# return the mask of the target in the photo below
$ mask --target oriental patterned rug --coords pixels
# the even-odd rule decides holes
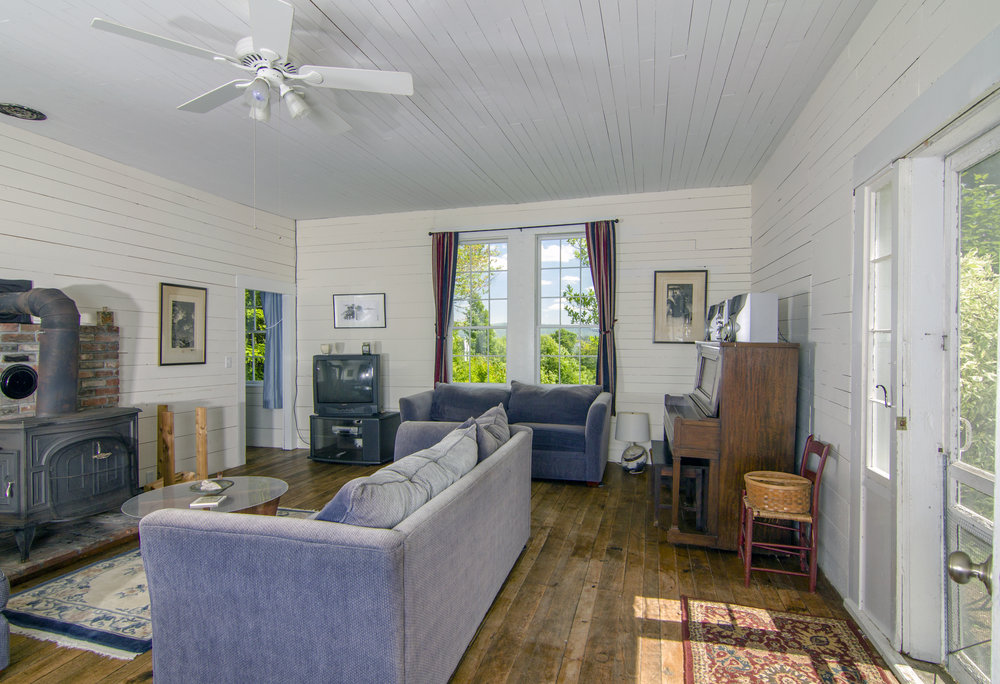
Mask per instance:
[[[121,659],[132,659],[151,648],[152,630],[145,572],[139,550],[135,549],[91,564],[11,596],[3,613],[11,624],[12,632]],[[315,511],[279,508],[277,516],[306,517]]]
[[[854,625],[849,621],[690,599],[682,597],[682,611],[686,684],[739,683],[743,684],[856,683],[896,684],[896,680]]]

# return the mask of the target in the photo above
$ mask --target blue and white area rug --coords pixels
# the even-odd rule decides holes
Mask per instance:
[[[136,549],[89,565],[11,596],[4,613],[11,624],[11,631],[64,646],[78,648],[121,659],[132,659],[151,648],[152,632],[146,578],[140,552]],[[297,509],[279,509],[278,516],[305,517],[315,512]]]

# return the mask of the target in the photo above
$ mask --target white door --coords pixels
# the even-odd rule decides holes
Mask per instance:
[[[896,322],[897,296],[897,197],[896,174],[892,171],[866,186],[864,195],[865,227],[865,270],[864,279],[865,317],[863,391],[864,466],[860,469],[858,610],[870,627],[877,629],[893,647],[898,647],[896,547],[896,474],[897,348]]]
[[[995,470],[997,445],[998,295],[1000,259],[1000,128],[995,130],[946,158],[947,207],[955,230],[955,249],[949,256],[951,262],[953,315],[950,353],[950,445],[946,487],[946,553],[962,552],[967,555],[973,573],[954,573],[966,583],[949,582],[947,588],[948,631],[948,670],[959,682],[989,682],[996,667],[993,621],[994,605],[986,584],[976,576],[976,570],[986,571],[994,550]],[[959,559],[952,555],[950,565],[956,565]]]

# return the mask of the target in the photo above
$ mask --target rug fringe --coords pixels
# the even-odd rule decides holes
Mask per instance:
[[[101,655],[122,660],[133,660],[140,654],[97,644],[74,638],[19,626],[11,623],[10,628],[11,632],[40,640],[52,642],[60,646],[89,651]]]

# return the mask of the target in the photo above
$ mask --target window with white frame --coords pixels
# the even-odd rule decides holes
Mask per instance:
[[[597,380],[597,360],[599,336],[597,303],[591,274],[586,242],[584,235],[552,237],[546,236],[538,238],[538,320],[537,327],[538,359],[538,379],[541,384],[595,384]]]
[[[451,333],[451,381],[458,383],[506,383],[510,380],[550,384],[595,384],[596,380],[598,334],[596,302],[582,224],[577,231],[563,229],[544,233],[514,229],[500,234],[492,233],[489,240],[462,242],[459,247]]]
[[[260,291],[247,289],[245,293],[245,348],[246,382],[251,383],[263,382],[264,376],[264,363],[266,324]]]
[[[458,383],[507,383],[507,330],[508,300],[507,241],[489,241],[459,244],[452,324],[452,366],[451,381]]]

